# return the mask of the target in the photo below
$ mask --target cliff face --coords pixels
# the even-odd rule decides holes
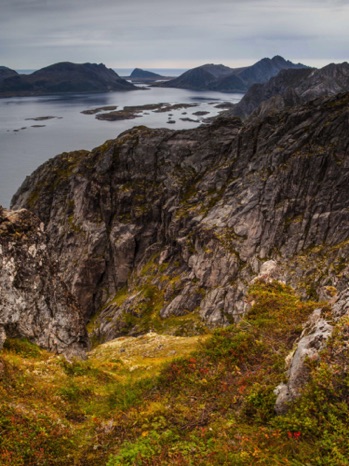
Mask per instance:
[[[0,207],[0,345],[1,349],[6,337],[25,337],[43,347],[55,352],[71,355],[82,355],[86,346],[86,334],[83,321],[77,307],[76,303],[63,282],[56,277],[54,265],[51,260],[46,241],[46,236],[43,230],[43,225],[37,217],[24,209],[14,212],[5,210]]]
[[[49,250],[59,269],[59,275],[79,302],[87,320],[93,316],[91,325],[94,335],[103,340],[127,333],[136,334],[153,328],[177,331],[199,332],[202,325],[223,325],[239,319],[249,306],[245,299],[246,288],[267,260],[274,259],[278,266],[275,276],[295,286],[307,297],[321,294],[323,287],[345,288],[347,274],[348,234],[346,227],[349,219],[348,149],[348,121],[349,93],[300,106],[257,122],[252,121],[245,125],[235,118],[219,119],[212,125],[188,131],[153,130],[143,127],[134,128],[91,152],[63,154],[47,162],[28,178],[13,199],[13,208],[27,207],[33,210],[45,224],[49,238]]]

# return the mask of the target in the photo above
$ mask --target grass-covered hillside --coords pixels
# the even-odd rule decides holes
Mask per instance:
[[[318,359],[309,362],[309,380],[300,397],[286,414],[276,415],[274,408],[276,398],[275,387],[285,379],[285,359],[292,349],[308,317],[319,304],[301,301],[289,287],[278,282],[267,284],[257,281],[250,288],[248,299],[252,309],[239,324],[216,331],[211,335],[196,337],[175,337],[151,333],[138,337],[125,337],[94,348],[87,360],[70,361],[42,350],[26,340],[8,339],[0,356],[0,464],[13,466],[56,465],[108,465],[196,465],[349,465],[349,426],[348,405],[349,401],[348,352],[349,321],[345,317],[337,323],[332,337]],[[330,319],[330,308],[323,313]]]

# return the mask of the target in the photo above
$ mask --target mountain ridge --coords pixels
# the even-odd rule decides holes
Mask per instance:
[[[198,90],[215,90],[223,92],[246,92],[251,85],[258,83],[264,83],[277,74],[280,70],[288,68],[288,69],[307,68],[306,65],[292,63],[280,56],[274,56],[272,59],[268,58],[264,58],[251,66],[239,68],[230,68],[223,65],[206,64],[187,71],[177,78],[156,85],[163,87],[171,87]]]

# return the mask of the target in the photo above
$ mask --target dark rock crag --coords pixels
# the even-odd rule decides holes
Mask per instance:
[[[18,96],[41,95],[56,93],[83,92],[127,91],[140,89],[120,77],[111,69],[106,68],[104,64],[93,64],[89,63],[81,64],[76,64],[68,62],[63,62],[48,66],[28,75],[23,75],[17,74],[0,80],[0,96]]]
[[[14,212],[6,210],[0,207],[0,349],[7,337],[25,337],[49,350],[69,356],[82,356],[87,345],[86,333],[83,320],[74,299],[63,282],[56,276],[54,264],[51,260],[47,245],[47,239],[42,222],[35,215],[24,209]]]
[[[273,260],[277,263],[284,280],[295,287],[306,297],[316,297],[324,286],[333,286],[340,292],[346,287],[348,272],[346,260],[348,253],[349,190],[348,141],[349,93],[314,101],[302,106],[297,106],[261,120],[252,120],[243,125],[237,118],[219,118],[211,125],[187,131],[153,130],[143,127],[136,127],[90,152],[65,153],[45,163],[26,180],[13,199],[13,208],[25,207],[34,211],[44,223],[49,239],[49,253],[57,263],[59,276],[65,282],[83,310],[86,320],[91,319],[92,332],[102,341],[126,334],[138,334],[177,318],[184,320],[193,318],[191,331],[199,330],[200,321],[209,326],[216,326],[238,321],[248,308],[245,296],[249,283],[259,274],[264,263]]]

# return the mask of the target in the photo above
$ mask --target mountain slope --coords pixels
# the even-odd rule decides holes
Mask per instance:
[[[90,329],[96,339],[106,340],[125,334],[140,334],[153,328],[163,332],[201,333],[208,326],[219,326],[238,321],[248,308],[245,295],[249,283],[259,272],[265,261],[274,260],[278,264],[275,278],[282,278],[308,297],[321,295],[324,286],[333,286],[339,290],[346,286],[347,267],[343,259],[348,251],[348,233],[342,226],[348,222],[348,115],[349,93],[300,106],[263,120],[242,125],[238,119],[219,119],[212,125],[188,131],[153,130],[139,126],[87,154],[63,154],[47,162],[29,177],[12,200],[14,207],[32,208],[45,224],[50,238],[50,252],[59,265],[60,274],[81,306],[87,319],[92,318]]]
[[[93,64],[89,63],[81,64],[77,64],[66,62],[61,62],[41,69],[29,75],[18,75],[4,79],[0,84],[0,95],[10,96],[11,95],[39,95],[53,93],[76,92],[126,91],[137,89],[134,85],[121,78],[112,70],[107,68],[102,64]]]

